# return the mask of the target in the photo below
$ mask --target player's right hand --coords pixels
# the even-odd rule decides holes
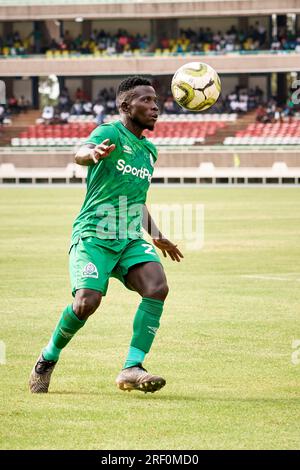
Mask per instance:
[[[108,145],[110,139],[105,139],[104,141],[92,149],[91,154],[93,160],[96,164],[101,160],[105,158],[110,155],[110,153],[116,148],[115,144]]]

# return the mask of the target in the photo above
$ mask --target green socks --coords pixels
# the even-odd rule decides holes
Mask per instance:
[[[75,334],[86,322],[79,320],[73,311],[72,305],[68,305],[65,310],[64,310],[47,346],[42,352],[43,356],[46,360],[50,360],[57,361],[62,350],[69,342]]]
[[[126,361],[124,367],[125,368],[133,367],[134,366],[138,364],[143,362],[146,355],[147,354],[143,351],[139,349],[132,346],[130,346],[129,349]]]
[[[149,352],[155,336],[160,324],[160,319],[163,309],[164,302],[159,300],[144,297],[141,302],[135,316],[133,324],[133,334],[127,358],[124,367],[127,368],[143,362],[145,355]],[[46,360],[50,360],[57,361],[62,350],[69,342],[75,334],[86,322],[79,320],[73,311],[72,305],[68,305],[63,312],[47,346],[42,352],[43,356]]]
[[[162,314],[164,301],[144,297],[141,302],[135,316],[133,324],[133,334],[127,358],[125,363],[124,368],[132,367],[137,364],[143,362],[145,355],[149,352],[155,336],[160,324],[160,318]]]

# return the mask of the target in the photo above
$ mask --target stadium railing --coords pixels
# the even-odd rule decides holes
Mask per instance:
[[[161,183],[168,184],[172,183],[219,184],[300,184],[300,167],[290,168],[284,162],[275,162],[271,168],[253,168],[215,167],[213,163],[209,162],[202,162],[199,167],[161,167],[155,168],[153,178],[153,183]],[[87,168],[71,163],[64,168],[18,168],[10,163],[4,163],[0,165],[0,183],[13,183],[17,184],[26,183],[46,183],[50,184],[61,183],[71,184],[72,183],[82,183],[86,182]]]
[[[17,58],[28,59],[47,58],[47,60],[58,59],[72,59],[76,58],[87,59],[99,58],[112,59],[118,58],[119,59],[131,57],[157,58],[174,57],[184,57],[188,56],[201,57],[209,57],[244,56],[253,56],[270,55],[275,56],[279,55],[300,54],[299,50],[291,49],[283,49],[275,50],[271,49],[257,50],[240,50],[228,51],[224,50],[218,51],[197,51],[175,52],[171,52],[167,50],[158,50],[154,52],[150,52],[137,49],[132,51],[128,51],[123,53],[108,53],[105,51],[97,51],[88,54],[70,50],[49,50],[44,53],[46,54],[34,54],[24,53],[20,54],[0,53],[0,59],[13,59]]]

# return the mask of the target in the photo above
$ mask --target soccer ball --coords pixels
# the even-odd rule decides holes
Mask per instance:
[[[221,91],[221,81],[216,71],[210,66],[204,63],[198,62],[191,62],[184,65],[177,70],[172,79],[171,90],[174,98],[179,105],[183,108],[190,111],[202,111],[211,107],[217,100]]]

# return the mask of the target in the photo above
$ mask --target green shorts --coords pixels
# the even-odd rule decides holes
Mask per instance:
[[[71,247],[69,263],[72,291],[72,295],[75,296],[76,291],[83,288],[92,289],[100,292],[104,295],[106,295],[110,276],[118,279],[127,287],[125,283],[125,277],[130,267],[139,263],[152,261],[160,263],[160,259],[153,245],[140,238],[132,240],[128,240],[128,242],[122,250],[118,252],[113,251],[99,243],[96,237],[89,237],[78,240],[80,241]]]

